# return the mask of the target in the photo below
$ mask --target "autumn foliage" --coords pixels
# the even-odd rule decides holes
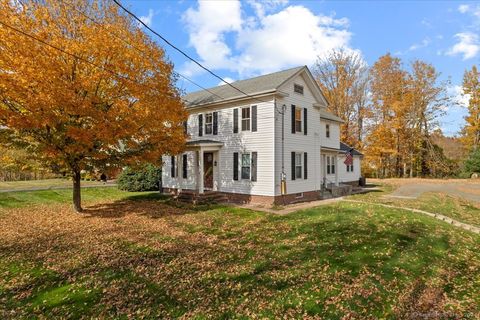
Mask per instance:
[[[329,110],[346,121],[342,126],[342,140],[362,149],[365,155],[364,170],[367,174],[378,177],[444,176],[452,174],[456,168],[445,156],[441,147],[436,144],[438,138],[439,118],[451,103],[451,98],[446,94],[449,83],[440,81],[440,75],[432,65],[420,60],[415,60],[405,67],[400,58],[387,54],[381,57],[369,68],[357,53],[344,51],[334,52],[324,59],[319,59],[314,69],[317,80],[329,99]]]
[[[103,167],[145,162],[159,163],[162,154],[180,152],[185,140],[182,125],[187,115],[176,88],[172,64],[167,59],[163,50],[142,31],[134,21],[119,12],[114,4],[106,1],[70,0],[20,1],[0,0],[0,126],[6,127],[14,138],[33,145],[43,161],[69,171],[74,178],[74,206],[80,212],[80,171]]]
[[[473,66],[471,70],[465,71],[463,82],[463,93],[468,96],[468,115],[465,119],[467,123],[463,129],[463,142],[467,150],[476,150],[480,144],[480,73],[476,66]]]

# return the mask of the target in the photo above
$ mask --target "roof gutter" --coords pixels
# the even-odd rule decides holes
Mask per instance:
[[[288,96],[288,94],[284,92],[279,91],[275,89],[271,89],[269,90],[263,91],[255,93],[249,94],[249,96],[242,95],[222,100],[211,102],[213,103],[198,104],[190,106],[186,106],[188,110],[195,109],[212,106],[220,105],[228,103],[234,101],[242,101],[266,96],[274,94],[277,95],[284,97],[284,96]]]

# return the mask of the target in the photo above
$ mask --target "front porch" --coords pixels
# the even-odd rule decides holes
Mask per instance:
[[[194,192],[198,194],[202,194],[213,191],[219,191],[220,172],[219,168],[220,158],[220,150],[223,146],[222,142],[211,140],[198,140],[194,141],[188,141],[186,144],[186,151],[194,152],[194,159],[191,164],[189,164],[192,169],[195,179],[194,189],[188,188],[183,188],[180,186],[179,191],[185,193],[189,191],[190,193]]]

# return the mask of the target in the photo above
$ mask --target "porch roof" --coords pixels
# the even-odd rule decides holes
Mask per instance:
[[[344,152],[340,149],[334,148],[329,147],[321,146],[321,151],[325,151],[335,153],[341,153]]]
[[[201,140],[191,140],[186,142],[186,144],[187,148],[194,149],[202,147],[214,147],[219,148],[223,146],[223,142],[212,140],[207,139],[203,139]]]

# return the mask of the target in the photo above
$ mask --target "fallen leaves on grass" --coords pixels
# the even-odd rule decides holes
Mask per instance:
[[[358,205],[337,205],[282,217],[231,208],[197,211],[173,206],[157,201],[119,201],[89,206],[84,214],[73,214],[67,205],[41,206],[10,210],[0,217],[0,302],[0,316],[26,318],[34,316],[53,317],[204,318],[312,318],[372,319],[390,317],[424,309],[445,312],[478,312],[478,299],[475,295],[475,283],[479,278],[480,257],[471,248],[480,242],[475,236],[457,235],[449,229],[434,230],[439,225],[427,226],[423,219],[416,220],[400,213],[380,212],[375,208]],[[410,285],[419,274],[431,280],[418,296]],[[449,239],[467,248],[463,251],[452,250]],[[466,262],[475,269],[461,269]],[[428,250],[431,257],[421,257]]]

